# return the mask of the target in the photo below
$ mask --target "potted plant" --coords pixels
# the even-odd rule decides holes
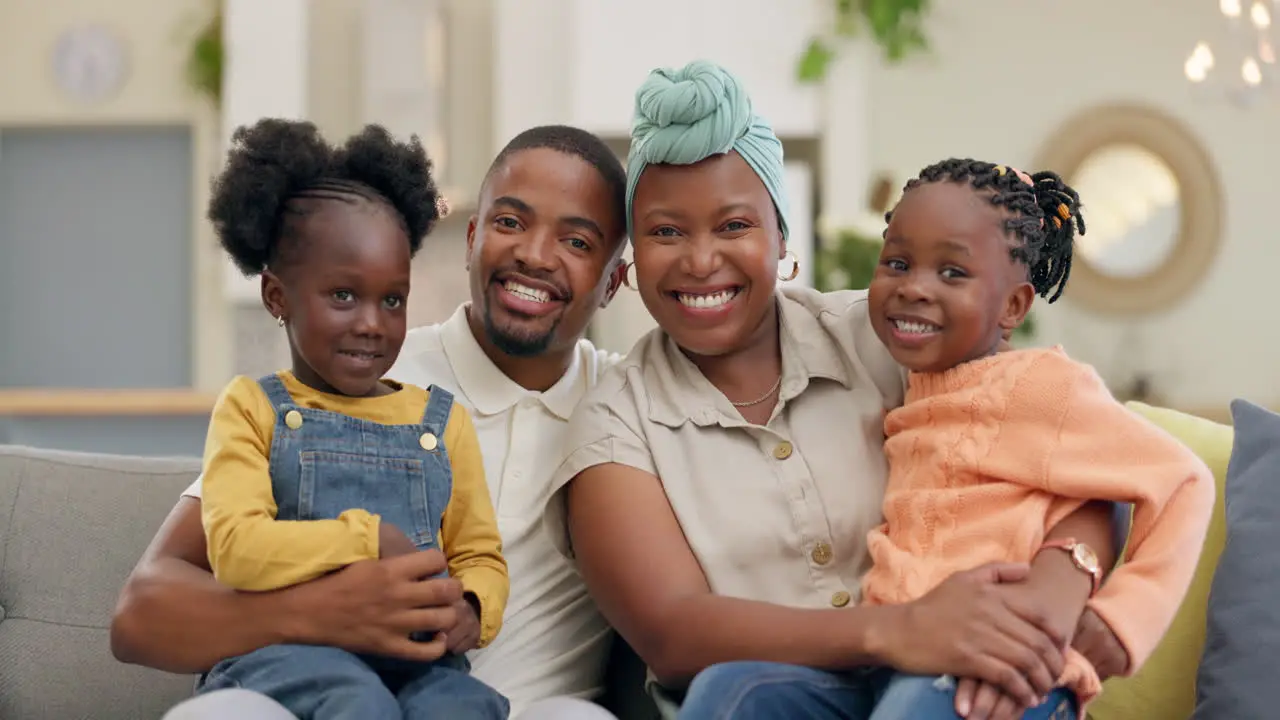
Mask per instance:
[[[818,82],[824,78],[841,39],[855,37],[867,32],[881,49],[884,58],[891,63],[899,62],[912,52],[926,50],[928,45],[922,24],[931,0],[832,0],[834,13],[832,31],[811,40],[798,62],[797,75],[800,82]]]
[[[186,74],[188,82],[193,90],[209,99],[216,108],[221,102],[224,59],[224,50],[222,20],[223,19],[222,2],[215,0],[211,13],[192,41],[186,64]]]

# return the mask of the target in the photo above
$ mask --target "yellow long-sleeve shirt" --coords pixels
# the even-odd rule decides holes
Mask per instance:
[[[224,390],[215,404],[207,436],[203,467],[202,513],[211,567],[218,581],[241,590],[264,591],[301,583],[358,561],[379,558],[379,515],[354,507],[333,520],[279,521],[269,473],[269,456],[276,419],[275,410],[257,381],[239,375]],[[455,402],[443,437],[452,471],[452,493],[442,519],[440,539],[450,574],[480,602],[481,647],[490,643],[500,630],[509,592],[509,577],[476,434],[469,412]],[[420,423],[429,392],[408,384],[394,392],[380,397],[356,398],[323,393],[304,385],[288,371],[278,374],[296,404],[389,425]]]

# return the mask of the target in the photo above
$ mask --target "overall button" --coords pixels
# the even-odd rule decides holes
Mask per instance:
[[[826,565],[832,560],[833,554],[831,546],[824,542],[818,542],[815,546],[811,554],[811,558],[813,562],[819,565]]]
[[[420,444],[423,449],[427,451],[433,451],[439,445],[436,436],[431,433],[424,433],[420,438]]]
[[[780,460],[784,460],[790,457],[793,451],[793,447],[791,443],[786,441],[783,441],[775,447],[773,453],[776,459]]]
[[[296,410],[291,410],[286,413],[284,420],[287,427],[296,430],[302,426],[303,420],[301,413]]]
[[[842,590],[834,593],[831,598],[831,605],[838,608],[847,606],[852,599],[850,593]]]

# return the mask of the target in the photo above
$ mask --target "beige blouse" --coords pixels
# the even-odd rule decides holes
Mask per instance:
[[[865,291],[818,292],[799,288],[779,292],[783,379],[778,404],[767,426],[749,424],[660,329],[643,337],[624,361],[609,371],[574,411],[566,438],[566,458],[553,477],[546,526],[561,552],[571,555],[565,523],[563,488],[578,472],[599,464],[620,463],[653,474],[661,480],[676,516],[713,593],[798,607],[842,607],[856,600],[860,577],[869,566],[866,534],[879,523],[887,468],[883,450],[883,413],[903,402],[906,376],[874,334],[869,319]]]

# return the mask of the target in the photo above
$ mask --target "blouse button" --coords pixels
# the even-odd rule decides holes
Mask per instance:
[[[780,460],[784,460],[790,457],[793,451],[793,447],[791,443],[786,441],[783,441],[776,446],[773,452],[776,459]]]
[[[427,451],[433,451],[439,445],[436,436],[431,433],[424,433],[420,438],[420,444],[423,449]]]
[[[290,429],[297,430],[303,425],[303,418],[301,413],[296,410],[289,410],[285,416],[285,423]]]
[[[811,554],[811,558],[813,562],[819,565],[826,565],[832,560],[833,554],[831,546],[824,542],[818,542],[815,546]]]
[[[841,590],[834,593],[831,598],[831,605],[838,608],[847,606],[851,600],[851,595],[846,591]]]

